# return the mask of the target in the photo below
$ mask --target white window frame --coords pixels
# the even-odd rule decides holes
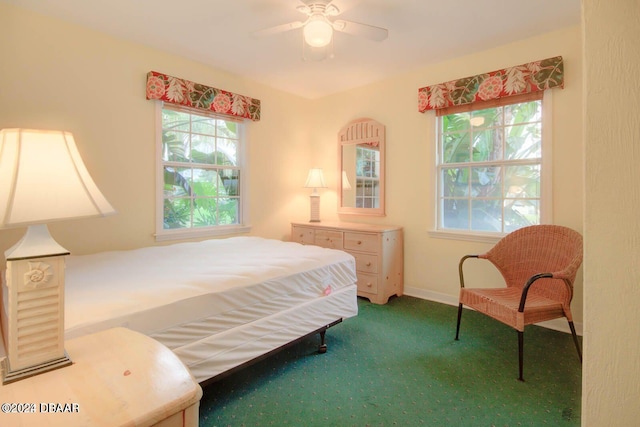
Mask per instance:
[[[540,162],[541,167],[540,188],[540,224],[551,224],[553,220],[552,189],[552,90],[546,90],[542,100],[542,156]],[[441,141],[438,134],[438,118],[434,116],[435,124],[434,128],[435,132],[434,138],[435,158],[434,164],[436,177],[435,182],[435,200],[434,223],[433,227],[428,233],[430,237],[445,239],[477,242],[494,244],[508,233],[484,232],[478,231],[451,229],[445,229],[440,226],[442,213],[441,197],[440,150]],[[480,106],[477,110],[485,108]]]
[[[156,104],[156,224],[155,241],[162,241],[210,237],[217,237],[250,232],[251,228],[249,224],[248,183],[248,162],[246,145],[247,133],[247,124],[238,119],[238,135],[238,165],[240,172],[239,224],[206,227],[171,229],[164,229],[164,165],[162,157],[163,150],[162,133],[162,113],[165,103],[158,100]],[[191,113],[228,120],[231,118],[212,113],[208,114],[198,110],[185,107],[178,107]],[[170,104],[168,108],[176,108]]]

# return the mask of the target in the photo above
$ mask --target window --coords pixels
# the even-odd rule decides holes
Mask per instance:
[[[438,196],[437,230],[463,234],[505,234],[527,225],[540,224],[543,218],[543,179],[546,174],[543,169],[543,111],[542,92],[538,92],[494,101],[440,110],[437,119],[437,131],[438,151],[437,156]],[[544,209],[550,210],[546,203]]]
[[[364,147],[360,144],[356,148],[356,157],[357,161],[356,170],[356,208],[380,208],[380,153],[379,149]]]
[[[244,155],[242,122],[212,113],[165,104],[161,108],[161,139],[159,143],[158,200],[157,238],[161,240],[169,238],[182,238],[196,235],[223,234],[241,231],[243,224],[243,174]]]

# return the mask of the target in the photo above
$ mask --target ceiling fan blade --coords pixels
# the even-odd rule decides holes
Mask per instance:
[[[350,21],[340,20],[335,20],[333,23],[333,28],[337,31],[370,39],[376,41],[380,41],[385,40],[388,36],[388,30],[384,28],[359,23]]]
[[[267,36],[300,28],[305,24],[301,21],[297,21],[283,24],[252,32],[252,36],[259,37]]]
[[[340,14],[340,11],[338,7],[333,4],[333,2],[331,2],[325,6],[325,14],[328,16],[336,16]]]

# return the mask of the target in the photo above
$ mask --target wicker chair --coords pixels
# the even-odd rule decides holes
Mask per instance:
[[[519,380],[523,382],[523,332],[526,325],[563,317],[567,318],[580,361],[582,363],[582,356],[571,313],[570,306],[573,295],[573,285],[577,271],[583,260],[582,236],[577,232],[569,228],[553,225],[536,225],[519,229],[502,238],[489,252],[481,255],[465,255],[459,263],[460,286],[461,286],[455,339],[458,341],[463,304],[470,307],[516,329],[518,334],[519,364]],[[482,289],[464,287],[463,262],[469,258],[487,259],[501,272],[507,287]]]

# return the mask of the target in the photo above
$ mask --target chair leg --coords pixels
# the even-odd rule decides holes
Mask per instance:
[[[518,339],[519,361],[519,376],[518,380],[524,382],[523,375],[523,343],[524,339],[522,331],[517,331],[518,333]]]
[[[578,354],[580,362],[582,363],[582,354],[581,350],[573,322],[569,320],[569,325]]]
[[[456,333],[455,340],[459,340],[459,333],[461,321],[461,317],[463,308],[463,304],[459,304],[458,310],[457,321]]]

